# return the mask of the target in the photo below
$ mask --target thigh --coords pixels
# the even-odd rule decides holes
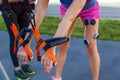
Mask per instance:
[[[76,18],[71,25],[68,30],[68,32],[66,32],[66,36],[71,37],[71,36],[76,24]],[[64,17],[65,16],[61,14],[60,17],[60,23]]]
[[[97,2],[93,7],[87,9],[82,11],[81,12],[79,15],[80,18],[81,16],[83,26],[84,28],[84,35],[85,41],[86,39],[89,43],[90,41],[90,44],[96,44],[96,38],[94,38],[98,33],[99,19],[100,18],[99,5]],[[95,24],[92,24],[92,22],[95,22]],[[86,23],[87,20],[87,25]]]
[[[22,12],[22,14],[18,16],[19,27],[19,31],[26,27],[27,28],[29,26],[30,22],[29,15],[28,17],[27,12]],[[23,34],[22,37],[23,39],[25,36],[25,34]]]
[[[13,23],[17,26],[17,16],[13,11],[12,16],[13,17],[8,17],[8,14],[4,11],[2,11],[2,15],[5,23],[8,30],[9,36],[10,36],[10,40],[13,41],[14,37],[13,33],[10,27],[12,22]]]
[[[3,11],[2,10],[2,15],[5,23],[8,30],[9,35],[10,39],[10,52],[12,56],[14,52],[14,49],[15,45],[17,50],[17,46],[18,42],[16,41],[15,43],[15,38],[13,33],[10,27],[11,25],[11,23],[13,23],[17,25],[17,17],[15,13],[13,13],[11,18],[9,18],[7,13]],[[16,27],[17,27],[17,26],[16,25]]]
[[[23,12],[22,14],[18,16],[19,28],[20,30],[24,28],[24,27],[28,27],[30,22],[29,15],[28,17],[27,12]]]

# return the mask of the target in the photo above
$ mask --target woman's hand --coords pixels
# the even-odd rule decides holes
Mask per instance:
[[[44,53],[41,58],[41,63],[44,67],[45,74],[46,73],[48,73],[49,74],[52,68],[53,64],[53,63],[48,57],[45,53]]]

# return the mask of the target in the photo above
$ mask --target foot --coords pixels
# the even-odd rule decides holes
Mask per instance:
[[[35,73],[35,72],[31,67],[30,65],[26,64],[25,64],[21,66],[23,71],[30,76],[34,75]]]
[[[14,71],[14,75],[16,80],[30,80],[29,74],[28,76],[25,72],[24,74],[24,71],[20,69],[21,70]]]
[[[56,78],[55,76],[51,76],[52,80],[62,80],[62,77]]]

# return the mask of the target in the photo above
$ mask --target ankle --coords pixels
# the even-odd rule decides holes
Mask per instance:
[[[14,68],[16,72],[17,71],[21,69],[21,68],[19,66]]]

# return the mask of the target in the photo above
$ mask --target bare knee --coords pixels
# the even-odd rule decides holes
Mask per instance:
[[[90,42],[90,44],[86,46],[87,50],[89,56],[93,56],[98,53],[97,50],[97,45],[95,44],[91,44]]]

